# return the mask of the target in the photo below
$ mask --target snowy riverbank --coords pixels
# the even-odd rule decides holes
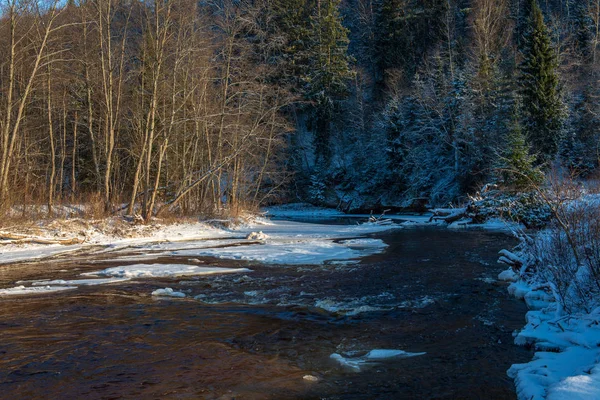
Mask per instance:
[[[304,204],[291,204],[269,208],[264,209],[264,217],[252,217],[237,225],[227,228],[204,222],[191,221],[172,223],[155,222],[147,225],[127,223],[117,218],[95,221],[87,221],[79,219],[69,219],[18,229],[19,234],[39,238],[46,241],[75,239],[76,245],[24,243],[19,240],[0,240],[0,265],[35,260],[100,248],[104,251],[114,252],[129,248],[144,249],[155,251],[178,251],[178,255],[211,256],[221,258],[259,261],[267,263],[300,264],[320,263],[340,259],[354,259],[386,246],[379,241],[343,242],[339,240],[354,238],[391,229],[433,225],[446,226],[451,229],[481,229],[510,232],[516,226],[509,222],[494,220],[484,224],[472,224],[467,220],[458,220],[450,224],[433,218],[433,213],[376,216],[344,214],[336,210],[317,207]],[[305,224],[297,222],[268,219],[272,217],[309,220],[318,219],[323,221],[340,218],[352,218],[357,220],[355,225]],[[259,247],[245,246],[241,248],[220,246],[225,245],[247,244],[252,240],[258,240],[263,246]],[[191,242],[192,251],[185,250],[184,242]],[[263,232],[264,236],[250,237],[253,232]],[[359,224],[358,221],[367,221],[371,217],[375,221]],[[203,251],[196,250],[203,246]]]
[[[515,344],[533,347],[536,352],[532,360],[528,363],[512,365],[507,374],[514,379],[518,397],[522,400],[549,400],[600,399],[600,307],[588,313],[574,313],[566,316],[552,294],[551,286],[546,282],[534,283],[529,279],[522,278],[512,268],[500,274],[499,279],[511,282],[508,288],[510,294],[525,301],[529,309],[526,315],[526,326],[520,331],[515,333]],[[515,254],[503,252],[504,256],[519,260],[523,265],[520,271],[526,271],[527,261]]]
[[[159,225],[140,227],[133,226],[127,235],[111,235],[92,229],[78,234],[86,238],[83,243],[70,245],[53,245],[10,243],[0,246],[0,264],[43,260],[48,257],[64,256],[83,257],[101,255],[119,266],[99,271],[90,271],[68,280],[56,280],[42,279],[30,282],[16,282],[16,286],[0,289],[1,296],[32,294],[75,289],[80,286],[117,283],[127,279],[164,278],[197,275],[252,272],[245,268],[227,269],[197,265],[199,257],[258,262],[265,264],[291,265],[335,263],[348,264],[356,263],[363,257],[384,251],[387,246],[381,239],[367,237],[372,234],[402,227],[394,223],[365,222],[348,225],[313,224],[290,221],[272,221],[265,218],[252,218],[241,224],[228,228],[196,222],[181,224]],[[158,257],[178,259],[172,264],[151,264]],[[75,235],[74,231],[57,231],[56,236]]]

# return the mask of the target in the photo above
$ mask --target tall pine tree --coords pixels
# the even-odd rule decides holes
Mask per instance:
[[[348,54],[348,31],[342,24],[342,19],[339,12],[340,0],[318,0],[311,21],[311,33],[307,59],[309,60],[308,68],[304,77],[306,83],[305,92],[306,97],[312,101],[312,107],[314,122],[314,138],[316,162],[326,164],[330,161],[331,154],[331,125],[340,103],[348,94],[348,85],[353,72],[350,66],[351,58]]]
[[[394,69],[403,69],[410,77],[416,72],[423,57],[430,48],[436,44],[443,35],[444,19],[448,5],[447,0],[382,0],[377,8],[375,24],[374,42],[377,58],[378,75],[377,80],[382,83],[387,72]]]
[[[542,12],[536,0],[530,0],[530,11],[528,31],[524,39],[523,53],[524,59],[520,66],[521,74],[520,81],[524,119],[523,123],[524,133],[531,143],[533,150],[538,155],[538,163],[549,162],[557,153],[563,122],[563,107],[559,91],[558,62]]]

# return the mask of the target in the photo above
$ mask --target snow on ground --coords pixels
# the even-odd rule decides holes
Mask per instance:
[[[5,264],[30,260],[40,259],[60,254],[65,254],[79,250],[83,246],[79,245],[70,245],[66,246],[62,245],[29,245],[23,246],[11,245],[8,245],[0,247],[0,264]]]
[[[502,232],[512,232],[525,230],[525,226],[522,224],[510,221],[500,220],[502,219],[493,218],[481,224],[477,224],[473,223],[471,219],[463,219],[452,223],[447,227],[450,229],[481,229],[489,231]]]
[[[31,260],[35,260],[82,250],[91,249],[95,246],[102,246],[103,250],[94,249],[95,253],[107,253],[130,249],[165,250],[189,247],[211,247],[242,242],[254,232],[262,232],[260,240],[267,242],[271,240],[325,239],[329,240],[360,237],[370,233],[380,232],[395,228],[391,225],[381,225],[374,223],[368,223],[353,225],[333,225],[311,224],[288,221],[272,221],[262,218],[257,218],[251,222],[238,227],[228,229],[215,227],[201,223],[178,224],[166,226],[159,226],[145,235],[138,237],[121,237],[94,232],[86,232],[87,241],[83,244],[66,246],[58,245],[47,245],[31,244],[23,245],[9,244],[0,246],[0,264],[4,264]],[[355,253],[349,254],[354,257]]]
[[[244,224],[233,228],[220,228],[200,222],[179,223],[171,225],[129,226],[124,234],[110,233],[90,226],[78,233],[85,238],[85,243],[70,246],[30,244],[25,245],[5,244],[0,247],[0,264],[19,262],[93,249],[95,253],[109,253],[136,249],[151,251],[172,251],[189,249],[186,253],[199,255],[287,264],[320,263],[331,260],[348,260],[381,251],[382,244],[366,241],[331,243],[334,239],[349,239],[408,226],[437,225],[445,223],[438,221],[430,222],[431,213],[420,215],[390,215],[383,218],[397,223],[385,224],[374,222],[351,225],[312,224],[290,221],[274,221],[264,218],[255,218]],[[368,215],[347,215],[335,210],[314,207],[303,204],[288,205],[268,208],[267,215],[304,218],[313,217],[317,218],[344,217],[368,218]],[[261,240],[267,247],[260,249],[250,246],[235,250],[224,248],[225,245],[245,244],[246,240]],[[498,221],[492,221],[479,227],[497,230],[506,230],[512,228]],[[138,260],[151,259],[154,255],[141,254],[136,256]],[[54,233],[62,237],[68,236],[69,232]],[[204,252],[196,252],[200,248],[212,248]],[[74,227],[80,228],[81,221]],[[224,247],[217,251],[216,247]],[[97,246],[103,247],[100,251]]]
[[[372,223],[349,225],[333,225],[311,224],[288,221],[274,221],[258,218],[244,225],[229,229],[217,228],[197,223],[173,225],[168,227],[158,227],[146,236],[131,238],[120,238],[98,235],[94,236],[85,244],[69,246],[52,245],[48,246],[28,245],[17,247],[10,245],[1,247],[0,263],[5,263],[29,260],[78,251],[80,256],[102,254],[102,261],[131,262],[156,259],[157,257],[188,256],[194,264],[203,264],[194,257],[207,256],[225,259],[245,260],[276,264],[319,264],[327,262],[355,262],[362,257],[384,251],[386,245],[382,240],[363,237],[368,234],[393,229],[397,226]],[[107,268],[100,271],[88,272],[80,275],[93,279],[41,280],[32,283],[31,287],[24,287],[4,289],[6,293],[28,294],[44,291],[57,291],[61,288],[122,282],[129,279],[142,278],[170,278],[182,276],[250,272],[247,268],[226,268],[181,264],[140,264]],[[130,254],[133,250],[138,254]]]
[[[358,356],[350,355],[346,356],[336,353],[331,354],[330,358],[334,360],[342,366],[359,373],[363,367],[366,366],[373,365],[379,362],[425,355],[425,352],[417,353],[412,353],[401,350],[383,349],[375,349],[362,356]]]
[[[44,286],[26,287],[22,285],[16,287],[0,289],[0,297],[9,296],[21,295],[44,294],[61,291],[77,289],[77,287],[73,286]]]
[[[158,289],[152,292],[152,296],[163,297],[169,297],[182,298],[186,297],[186,294],[182,292],[178,292],[173,290],[172,288],[165,288],[163,289]]]
[[[42,259],[47,257],[65,254],[98,246],[106,247],[105,251],[113,251],[131,247],[148,245],[152,243],[163,242],[173,242],[228,238],[238,236],[231,230],[218,228],[204,223],[194,222],[168,225],[159,225],[143,228],[130,227],[131,232],[126,232],[124,236],[117,234],[108,234],[93,228],[89,228],[79,234],[85,237],[84,244],[70,245],[16,244],[3,244],[0,248],[0,264],[4,264]],[[70,232],[60,232],[60,236],[67,236]]]
[[[246,273],[252,271],[246,268],[231,268],[209,267],[203,267],[181,264],[135,264],[133,265],[107,268],[106,270],[84,273],[80,275],[85,276],[106,276],[118,278],[169,278],[185,276],[205,275],[209,275],[231,273]]]
[[[530,311],[526,315],[526,326],[515,335],[515,344],[531,346],[536,350],[533,360],[527,363],[512,365],[507,374],[515,381],[518,398],[524,400],[545,400],[600,399],[600,307],[588,314],[560,315],[553,297],[545,291],[545,287],[532,286],[521,280],[516,280],[514,271],[505,271],[499,275],[499,279],[510,281],[509,293],[525,301]]]

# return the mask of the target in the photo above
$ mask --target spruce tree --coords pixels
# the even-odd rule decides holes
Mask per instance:
[[[415,73],[424,55],[443,36],[444,16],[447,10],[447,0],[382,0],[377,8],[374,35],[374,46],[377,54],[378,80],[383,81],[386,71],[394,69],[403,69],[410,75]]]
[[[500,175],[505,186],[517,190],[522,190],[541,183],[543,179],[543,175],[539,168],[535,167],[535,156],[530,155],[530,146],[527,144],[526,139],[517,118],[513,117],[512,122],[507,137],[506,147],[500,158],[499,167]]]
[[[538,163],[549,162],[557,153],[563,121],[563,109],[559,91],[558,64],[557,57],[551,43],[550,35],[544,21],[543,14],[536,0],[530,0],[531,11],[529,21],[529,28],[524,40],[523,53],[524,59],[520,66],[521,74],[520,81],[524,120],[523,126],[525,135],[531,143],[533,150],[538,156]]]
[[[307,0],[277,0],[273,3],[274,23],[274,28],[283,40],[283,44],[281,47],[281,52],[278,56],[277,60],[281,67],[281,75],[278,80],[283,83],[289,83],[293,85],[295,89],[300,89],[302,78],[308,69],[308,48],[310,41],[310,27],[311,3]]]
[[[566,167],[567,167],[578,176],[585,177],[592,173],[593,170],[598,167],[598,162],[600,147],[600,135],[597,100],[592,89],[587,88],[577,99],[570,114],[571,116],[568,122],[568,130],[562,143],[561,154]]]
[[[348,85],[353,72],[350,66],[351,58],[348,54],[348,31],[342,24],[342,18],[339,12],[340,0],[319,0],[311,20],[311,34],[307,57],[309,63],[304,79],[306,83],[305,90],[305,96],[313,103],[314,137],[316,162],[328,163],[331,156],[331,146],[330,141],[332,121],[338,109],[339,104],[348,94]]]

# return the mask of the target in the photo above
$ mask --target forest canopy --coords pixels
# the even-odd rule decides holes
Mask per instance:
[[[492,182],[514,191],[549,168],[558,166],[587,179],[598,168],[598,43],[600,39],[600,0],[437,0],[258,0],[254,1],[130,0],[2,0],[0,24],[0,215],[19,205],[46,205],[49,215],[58,203],[99,203],[106,212],[138,213],[145,219],[168,212],[211,215],[288,199],[358,209],[380,204],[403,205],[415,198],[428,198],[432,205],[454,202]]]

